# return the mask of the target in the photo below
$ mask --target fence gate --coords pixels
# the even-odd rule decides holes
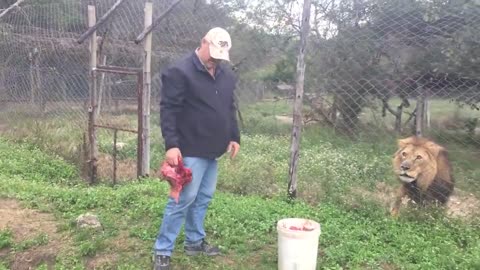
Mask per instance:
[[[97,133],[102,129],[113,131],[113,165],[113,182],[116,183],[117,173],[117,163],[118,131],[137,134],[136,173],[137,178],[149,175],[150,153],[150,109],[151,77],[150,73],[151,57],[152,3],[148,1],[145,5],[145,29],[135,41],[138,45],[145,38],[144,47],[143,68],[129,67],[124,67],[116,65],[106,65],[106,57],[104,57],[102,63],[98,64],[101,53],[103,39],[99,42],[99,38],[96,30],[110,18],[125,0],[119,0],[96,22],[96,7],[93,5],[88,5],[88,30],[76,41],[80,44],[89,37],[89,43],[90,57],[89,76],[88,125],[88,156],[87,160],[88,168],[88,175],[91,184],[97,182],[97,174],[99,158],[99,143],[97,139]],[[123,98],[123,100],[137,102],[136,110],[137,114],[137,129],[126,128],[112,123],[103,123],[99,118],[100,109],[102,104],[102,98],[105,94],[103,90],[106,84],[113,84],[113,80],[109,80],[109,83],[105,83],[105,74],[112,74],[128,76],[135,76],[135,81],[133,89],[135,98]],[[115,107],[117,111],[119,100],[115,99]],[[99,82],[100,75],[100,87],[98,86]]]

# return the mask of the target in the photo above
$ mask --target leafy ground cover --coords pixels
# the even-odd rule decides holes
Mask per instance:
[[[386,215],[385,207],[377,202],[359,197],[353,200],[341,200],[343,192],[356,183],[367,189],[387,174],[388,164],[383,164],[386,154],[380,155],[381,147],[376,149],[359,146],[355,149],[333,147],[331,143],[313,143],[319,139],[309,135],[304,142],[304,152],[300,174],[305,183],[300,189],[305,191],[308,183],[320,182],[316,188],[323,191],[321,196],[311,191],[302,193],[305,199],[290,203],[284,199],[281,183],[286,179],[279,177],[285,169],[286,150],[279,150],[286,139],[281,137],[274,139],[257,135],[245,135],[245,153],[235,162],[222,160],[219,189],[208,213],[206,227],[212,242],[220,245],[224,252],[223,256],[213,258],[184,256],[181,250],[183,234],[178,239],[174,262],[180,269],[275,269],[277,264],[276,223],[279,219],[293,216],[310,218],[321,223],[322,229],[319,248],[318,269],[478,269],[480,265],[480,228],[476,220],[464,221],[450,218],[438,211],[423,211],[412,208],[404,211],[400,218],[393,219]],[[47,265],[55,265],[55,269],[114,269],[151,269],[151,248],[159,226],[168,190],[167,184],[156,179],[146,179],[136,182],[126,182],[114,187],[106,184],[90,187],[80,181],[75,167],[58,157],[50,155],[29,144],[18,144],[2,139],[0,143],[0,196],[3,203],[14,198],[20,211],[33,208],[31,215],[48,215],[55,220],[55,230],[51,230],[52,222],[19,240],[19,230],[6,224],[0,231],[1,269],[34,262],[37,269],[47,269]],[[101,231],[86,231],[75,226],[75,218],[86,211],[98,214],[103,226]],[[254,192],[277,183],[277,192]],[[308,202],[308,195],[319,196]],[[31,260],[38,253],[42,259]],[[23,255],[28,251],[30,261]],[[268,163],[271,169],[261,168]],[[340,196],[327,196],[334,193]]]

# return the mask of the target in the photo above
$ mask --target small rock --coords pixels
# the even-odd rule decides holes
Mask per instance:
[[[116,145],[117,149],[121,150],[122,149],[127,145],[126,143],[122,142],[117,142]]]
[[[81,215],[76,219],[77,225],[77,227],[82,228],[86,228],[101,229],[102,227],[101,222],[100,224],[99,218],[95,215],[90,213],[86,213]]]

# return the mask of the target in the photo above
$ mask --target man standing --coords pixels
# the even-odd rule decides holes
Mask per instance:
[[[212,29],[202,38],[200,47],[164,71],[162,75],[162,89],[160,107],[162,135],[165,141],[166,159],[171,166],[176,166],[179,160],[183,161],[185,166],[192,170],[192,181],[183,188],[177,204],[172,198],[168,199],[160,229],[154,245],[155,257],[155,270],[164,270],[169,269],[171,253],[173,252],[175,241],[185,221],[185,238],[184,249],[187,255],[196,255],[202,253],[208,255],[217,255],[221,252],[217,247],[209,245],[205,240],[204,220],[208,206],[215,192],[217,177],[217,158],[221,156],[226,152],[230,152],[233,159],[240,149],[240,136],[236,116],[236,111],[234,101],[234,91],[236,84],[236,79],[232,71],[221,64],[221,60],[229,61],[229,51],[232,45],[230,36],[226,30],[217,27]]]

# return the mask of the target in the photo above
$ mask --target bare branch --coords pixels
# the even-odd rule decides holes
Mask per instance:
[[[80,44],[84,41],[90,36],[92,35],[94,31],[95,31],[108,20],[118,7],[122,4],[124,0],[117,0],[117,2],[101,17],[95,25],[90,28],[83,34],[80,37],[77,41]]]
[[[403,128],[405,128],[412,119],[416,116],[417,106],[416,106],[414,110],[411,112],[413,113],[405,112],[406,113],[410,116],[409,117],[404,123]]]
[[[391,114],[397,117],[398,117],[398,115],[396,111],[391,108],[386,99],[382,99],[382,101],[384,108],[388,110]]]
[[[182,0],[177,0],[169,6],[158,18],[156,18],[154,22],[147,28],[136,38],[134,42],[137,44],[138,44],[159,24],[171,11],[175,6],[179,4]]]
[[[277,0],[275,1],[277,7],[284,17],[288,19],[289,24],[295,31],[299,33],[301,32],[300,25],[295,24],[294,22],[294,18],[292,17],[292,13],[291,11],[293,7],[293,5],[290,5],[290,12],[285,9],[283,5]]]
[[[103,46],[106,40],[107,35],[108,31],[108,27],[104,32],[103,35],[98,36],[97,39],[99,39],[98,46],[98,54],[101,55],[103,50]]]
[[[0,18],[1,18],[13,9],[17,7],[19,7],[19,5],[23,2],[25,1],[23,0],[19,0],[6,9],[2,11],[1,15],[0,13]]]

